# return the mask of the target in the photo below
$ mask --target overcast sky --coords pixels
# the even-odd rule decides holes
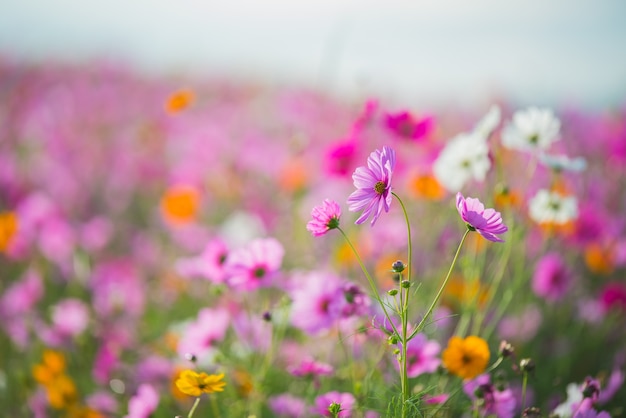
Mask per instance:
[[[454,100],[465,103],[501,92],[519,103],[541,105],[573,102],[581,105],[600,106],[622,103],[626,95],[626,1],[622,0],[358,0],[1,0],[0,5],[0,53],[11,58],[40,61],[48,59],[80,61],[96,58],[113,58],[152,72],[186,71],[203,74],[235,74],[240,77],[317,86],[342,93],[376,92],[417,103]]]

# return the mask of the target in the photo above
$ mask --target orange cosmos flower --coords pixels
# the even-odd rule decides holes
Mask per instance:
[[[432,200],[441,200],[445,195],[445,190],[432,174],[417,174],[411,179],[410,184],[411,190],[416,196]]]
[[[226,383],[222,381],[224,373],[216,375],[214,374],[209,375],[203,372],[201,373],[197,373],[191,370],[185,370],[181,372],[180,377],[176,381],[176,385],[179,390],[185,394],[196,397],[198,397],[203,393],[223,392]]]
[[[193,102],[195,97],[193,92],[187,89],[182,89],[172,93],[166,102],[165,107],[168,112],[172,114],[177,113],[189,107]]]
[[[14,236],[17,231],[18,225],[18,220],[16,215],[12,212],[5,212],[0,214],[0,253],[6,250],[11,240]]]
[[[469,336],[464,339],[455,336],[450,339],[447,347],[442,354],[443,365],[452,373],[464,379],[471,379],[482,373],[485,369],[488,363],[490,356],[489,348],[485,340],[476,336]]]
[[[170,187],[161,200],[161,210],[166,220],[174,224],[183,224],[188,223],[194,220],[197,214],[199,203],[199,193],[197,189],[193,187],[184,185]]]

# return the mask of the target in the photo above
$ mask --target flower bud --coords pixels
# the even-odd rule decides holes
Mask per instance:
[[[398,339],[397,334],[396,336],[395,334],[388,337],[388,342],[390,345],[394,345],[398,343],[399,340]]]
[[[262,319],[267,322],[271,322],[272,318],[272,316],[270,312],[269,311],[265,311],[262,315]]]
[[[585,398],[590,398],[595,401],[599,395],[600,391],[600,386],[597,380],[590,377],[586,377],[582,389],[582,393]]]
[[[505,340],[501,340],[499,348],[499,355],[505,358],[510,356],[514,354],[514,348],[510,343]]]
[[[529,358],[525,358],[527,359],[522,359],[520,362],[520,369],[524,372],[532,372],[535,368],[535,364],[533,360]]]
[[[541,418],[541,412],[539,408],[535,407],[530,407],[523,410],[522,417],[529,418]]]
[[[186,353],[184,356],[186,360],[187,360],[194,363],[197,361],[197,357],[194,354],[190,353]]]
[[[387,291],[388,295],[393,296],[397,295],[398,291],[397,289],[389,289],[391,290]]]
[[[334,402],[333,403],[332,402],[328,408],[329,413],[330,411],[331,416],[337,416],[341,410],[341,404]]]
[[[403,280],[401,283],[402,288],[407,289],[411,286],[411,282],[408,280]]]
[[[402,261],[398,260],[392,264],[392,271],[396,273],[401,273],[405,270],[406,266]]]

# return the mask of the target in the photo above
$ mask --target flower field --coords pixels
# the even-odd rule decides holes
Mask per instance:
[[[366,95],[347,101],[314,91],[187,76],[146,76],[110,64],[29,66],[0,60],[0,407],[6,417],[404,417],[625,417],[626,413],[626,108],[589,109],[516,106],[503,100],[469,109],[451,106],[426,109]]]

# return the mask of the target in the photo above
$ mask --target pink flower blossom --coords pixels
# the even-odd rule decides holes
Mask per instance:
[[[178,273],[185,277],[197,277],[217,283],[222,283],[226,280],[225,264],[228,254],[228,247],[221,239],[217,238],[210,241],[206,246],[200,255],[194,257],[179,259],[176,263],[175,267]]]
[[[505,242],[495,235],[502,234],[509,230],[503,223],[500,213],[491,208],[485,209],[484,205],[477,199],[473,198],[466,198],[459,192],[457,194],[456,205],[459,214],[470,230],[476,231],[485,238],[493,242]]]
[[[317,397],[312,408],[312,414],[318,414],[325,417],[330,417],[331,415],[328,409],[331,404],[335,403],[341,405],[341,410],[337,416],[345,418],[352,416],[352,410],[355,406],[356,400],[351,393],[341,393],[336,391],[332,391]]]
[[[272,284],[272,280],[280,268],[284,254],[284,249],[281,243],[273,238],[265,238],[263,239],[256,239],[252,241],[246,246],[230,253],[227,258],[225,268],[227,275],[227,282],[230,286],[244,290],[253,290],[260,287],[266,287]]]
[[[371,225],[373,226],[383,210],[388,213],[392,201],[391,186],[392,176],[396,161],[395,151],[391,147],[384,146],[382,151],[376,150],[369,155],[367,162],[367,167],[363,166],[357,168],[352,175],[354,185],[357,189],[348,198],[349,211],[364,211],[356,221],[356,225],[364,222],[372,215]]]
[[[285,394],[277,395],[268,399],[269,406],[273,413],[282,418],[298,418],[305,415],[306,405],[305,400],[286,393]]]
[[[154,388],[154,387],[148,384],[143,384],[139,386],[136,394],[129,400],[128,413],[124,418],[149,418],[156,409],[159,402],[159,397],[158,393]]]
[[[198,357],[202,357],[213,345],[223,339],[230,324],[231,318],[229,312],[223,309],[216,309],[204,308],[198,312],[197,319],[187,326],[178,343],[177,350],[178,354],[183,358],[188,354],[192,354]]]
[[[626,285],[618,282],[613,282],[607,284],[603,289],[600,296],[600,301],[605,313],[613,309],[619,310],[622,312],[626,312]]]
[[[407,349],[407,373],[409,377],[416,377],[425,373],[432,373],[437,370],[440,363],[438,356],[441,349],[440,344],[433,340],[428,340],[424,334],[418,333],[409,343]]]
[[[535,294],[549,301],[557,301],[563,298],[572,285],[572,276],[566,267],[561,257],[556,253],[551,253],[544,256],[537,264],[532,280],[532,288]]]
[[[339,141],[330,145],[325,154],[326,168],[327,172],[334,175],[343,176],[347,175],[353,168],[357,150],[357,143],[354,137],[347,138],[349,139]]]
[[[338,227],[341,214],[341,209],[338,203],[329,199],[325,199],[322,204],[322,205],[314,207],[311,212],[312,220],[308,222],[306,227],[308,231],[312,233],[313,236],[322,236],[330,230]]]
[[[310,376],[314,376],[331,375],[333,372],[333,367],[328,364],[316,361],[312,358],[304,358],[299,365],[288,368],[288,371],[293,375],[297,377]]]
[[[412,114],[406,111],[395,113],[388,113],[385,117],[385,124],[387,128],[401,138],[405,138],[415,140],[420,140],[426,138],[432,130],[434,125],[434,118],[430,116],[427,116],[421,119],[416,119]]]
[[[476,400],[475,392],[479,387],[483,393],[483,401],[479,407],[483,416],[490,416],[494,415],[498,418],[511,418],[515,417],[516,399],[511,389],[507,388],[503,390],[499,390],[496,386],[490,383],[490,375],[484,374],[463,383],[463,389],[466,395],[472,400]]]

